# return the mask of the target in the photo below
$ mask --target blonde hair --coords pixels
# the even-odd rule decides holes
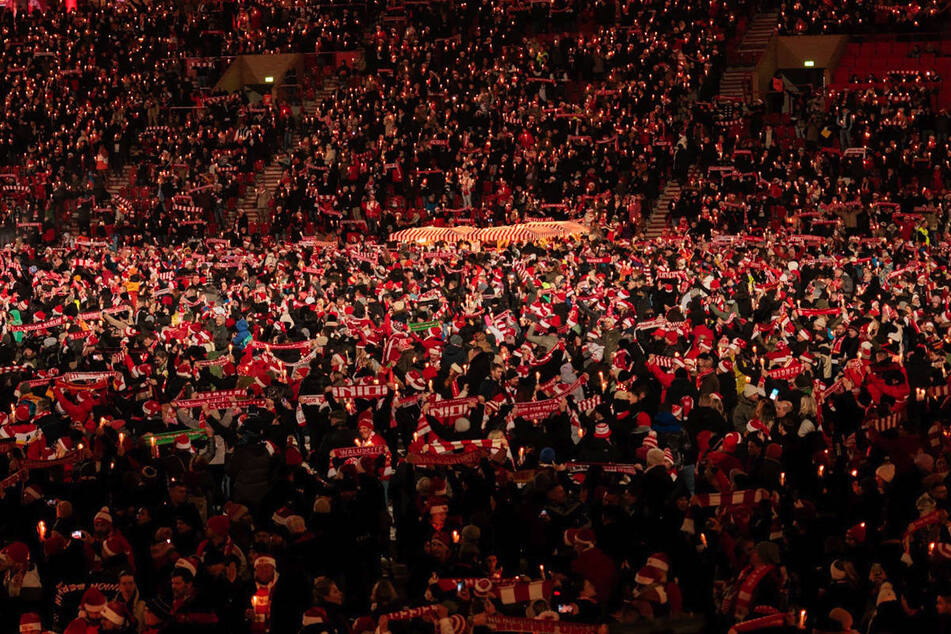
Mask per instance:
[[[803,417],[807,417],[812,418],[816,416],[817,410],[817,405],[815,399],[810,395],[804,395],[801,399],[800,403],[799,414]]]

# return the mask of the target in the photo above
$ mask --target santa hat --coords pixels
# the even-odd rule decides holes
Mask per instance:
[[[33,632],[40,632],[43,630],[40,615],[34,612],[30,612],[23,614],[20,618],[19,629],[19,633],[22,634]]]
[[[161,407],[160,403],[156,400],[148,400],[143,403],[143,411],[146,417],[150,418],[159,416],[161,412]]]
[[[730,432],[725,435],[722,444],[722,450],[728,453],[735,451],[741,439],[741,435],[737,432]]]
[[[94,521],[101,520],[111,524],[113,523],[113,519],[109,507],[104,506],[94,515]]]
[[[94,587],[90,587],[83,593],[81,600],[81,607],[88,613],[97,614],[103,610],[107,603],[106,598],[101,591]]]
[[[307,609],[302,618],[302,626],[306,626],[325,623],[327,618],[326,612],[323,608],[317,607],[312,607]]]
[[[104,606],[101,613],[101,618],[115,625],[120,626],[124,625],[127,621],[128,611],[127,607],[122,603],[118,601],[113,601]]]
[[[641,568],[635,575],[635,582],[640,585],[651,585],[663,582],[662,571],[652,566],[647,565]]]
[[[180,376],[186,377],[190,377],[192,373],[190,364],[187,362],[183,362],[178,365],[176,369],[176,373]]]
[[[426,390],[426,385],[421,373],[415,370],[412,370],[406,374],[405,379],[406,386],[414,390],[421,391]]]
[[[864,522],[862,522],[853,526],[846,531],[846,537],[851,539],[858,543],[864,543],[866,538],[866,527]]]
[[[174,446],[176,450],[183,451],[190,451],[192,447],[190,439],[186,434],[180,434],[175,437],[175,442]]]
[[[586,548],[594,546],[596,539],[594,531],[589,528],[582,528],[580,529],[568,529],[566,532],[565,539],[569,544],[582,546]]]
[[[224,515],[217,515],[208,519],[207,524],[207,529],[216,534],[221,535],[227,535],[230,530],[230,520],[228,516]]]
[[[646,565],[654,568],[664,573],[669,572],[670,562],[669,557],[664,553],[655,553],[648,558]]]
[[[104,558],[113,557],[119,555],[123,555],[126,553],[125,542],[121,537],[115,535],[108,538],[103,542],[102,551]]]
[[[180,557],[175,563],[174,567],[183,569],[189,572],[193,578],[197,576],[199,564],[199,560],[194,557]]]
[[[255,567],[268,565],[276,569],[276,560],[274,557],[267,555],[260,555],[254,559],[253,567]]]

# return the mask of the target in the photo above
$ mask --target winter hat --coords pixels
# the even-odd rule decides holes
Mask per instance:
[[[923,516],[935,510],[936,506],[935,500],[927,493],[923,493],[916,501],[916,508],[921,516]]]
[[[895,466],[890,463],[885,463],[878,467],[875,472],[876,477],[877,477],[886,483],[891,483],[895,475]]]
[[[148,417],[158,417],[161,413],[161,406],[159,402],[155,400],[148,400],[143,403],[143,410],[144,414]]]
[[[657,569],[664,573],[669,571],[670,562],[669,558],[666,554],[661,552],[662,553],[655,553],[648,557],[646,565]]]
[[[117,626],[121,626],[126,623],[128,615],[128,610],[124,603],[114,601],[105,605],[102,610],[102,618]]]
[[[730,453],[734,452],[742,438],[738,432],[729,432],[724,437],[722,445],[723,451]]]
[[[549,447],[544,447],[541,451],[539,455],[539,464],[549,465],[550,464],[554,464],[556,458],[556,454],[553,448]]]
[[[19,634],[25,634],[31,632],[40,632],[43,630],[40,615],[34,612],[29,612],[21,615],[19,626]]]
[[[635,574],[635,582],[640,585],[650,585],[662,583],[663,579],[662,571],[652,566],[644,566]]]
[[[220,535],[227,535],[230,530],[230,519],[225,515],[217,515],[208,519],[207,524],[207,528],[214,533]]]
[[[94,521],[101,520],[111,524],[113,523],[113,519],[109,507],[103,506],[100,511],[96,513],[94,517]]]
[[[106,598],[101,591],[94,587],[90,587],[83,594],[80,602],[82,607],[86,612],[94,614],[101,612],[107,603]]]
[[[642,441],[642,446],[649,448],[658,448],[658,442],[657,435],[656,431],[650,430],[646,435]]]
[[[605,439],[610,438],[611,434],[611,429],[607,423],[601,422],[596,425],[594,435],[596,438],[600,438]]]
[[[186,434],[180,434],[175,437],[175,449],[181,451],[190,451],[192,447],[190,439]]]
[[[845,578],[847,573],[841,561],[835,559],[830,566],[830,576],[832,580],[841,580]]]
[[[897,596],[891,583],[886,581],[880,587],[876,600],[876,607],[886,602],[893,601],[897,601]]]
[[[846,531],[846,537],[851,539],[858,543],[864,543],[866,536],[866,531],[865,522],[853,526]]]
[[[565,542],[569,545],[581,545],[589,548],[595,544],[596,538],[592,529],[588,528],[582,528],[580,529],[568,529],[565,533]]]
[[[174,568],[178,569],[180,568],[189,572],[193,578],[198,575],[199,559],[192,557],[180,557],[175,563]]]
[[[302,618],[302,626],[306,626],[325,623],[327,618],[326,610],[317,606],[307,609]]]

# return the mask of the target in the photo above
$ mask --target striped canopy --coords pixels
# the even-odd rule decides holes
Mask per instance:
[[[589,231],[584,225],[575,222],[555,221],[536,221],[512,225],[499,226],[480,229],[471,226],[441,227],[428,226],[408,228],[392,233],[389,237],[390,241],[400,242],[431,243],[443,241],[452,243],[462,240],[485,242],[520,243],[535,242],[540,240],[561,239],[585,234]]]

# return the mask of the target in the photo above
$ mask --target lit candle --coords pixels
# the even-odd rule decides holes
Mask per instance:
[[[935,542],[930,542],[928,546],[928,551],[929,555],[933,555],[934,550],[936,545]]]
[[[780,483],[781,487],[785,485],[785,474],[786,473],[782,472],[780,474]]]
[[[801,629],[805,629],[806,615],[807,613],[805,609],[800,610],[798,628]]]
[[[153,458],[158,458],[158,448],[156,443],[156,439],[153,435],[150,439],[151,453]]]
[[[122,446],[124,442],[125,436],[124,432],[120,432],[118,436],[119,445]]]
[[[703,547],[707,549],[708,545],[707,539],[705,533],[701,533],[700,536]]]
[[[458,544],[460,540],[460,535],[458,531],[453,529],[452,534],[452,540],[454,544]]]
[[[520,464],[524,463],[525,453],[525,448],[520,446],[519,451],[519,462]]]
[[[545,568],[543,564],[540,564],[539,567],[541,578],[544,579],[546,578]]]
[[[41,520],[37,525],[37,533],[41,541],[45,540],[46,530],[46,526],[45,522]]]
[[[819,465],[818,470],[817,469],[819,478],[823,478],[825,468],[824,465]]]

